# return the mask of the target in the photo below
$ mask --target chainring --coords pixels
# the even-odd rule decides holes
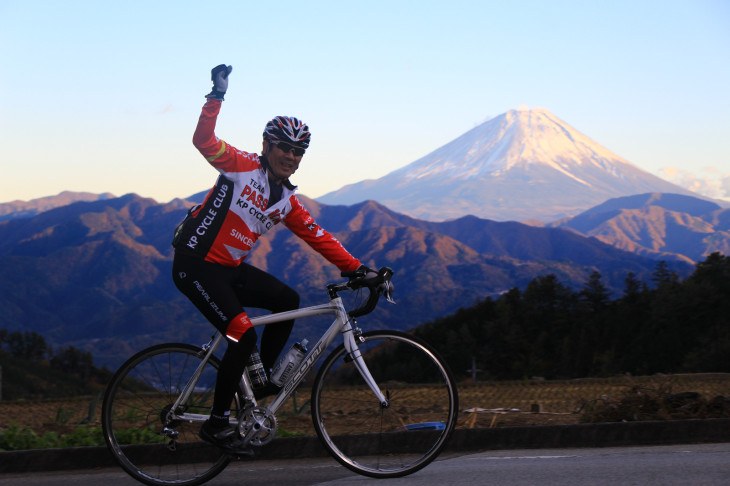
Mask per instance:
[[[244,411],[243,415],[239,420],[239,432],[242,437],[247,437],[250,433],[251,437],[248,443],[254,446],[262,446],[271,442],[274,438],[278,429],[277,420],[273,413],[267,407],[257,406],[248,409]]]

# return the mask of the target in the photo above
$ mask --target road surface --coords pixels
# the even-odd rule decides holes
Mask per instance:
[[[240,462],[233,463],[216,478],[205,484],[212,486],[256,485],[279,486],[372,486],[440,486],[479,485],[518,486],[534,485],[547,486],[593,485],[654,485],[671,486],[704,485],[709,486],[730,484],[730,443],[717,444],[627,447],[580,449],[558,449],[510,450],[463,454],[445,454],[436,462],[410,476],[384,481],[357,476],[329,458]],[[115,486],[131,486],[140,484],[115,467],[100,470],[66,471],[0,475],[0,486],[81,486],[92,485]]]

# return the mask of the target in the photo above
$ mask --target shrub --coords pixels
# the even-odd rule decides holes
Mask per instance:
[[[605,395],[584,405],[583,422],[610,422],[687,419],[692,418],[730,418],[730,397],[718,396],[708,400],[698,393],[694,392],[671,393],[671,389],[666,383],[654,387],[648,386],[633,386],[629,389],[619,398],[612,398]]]

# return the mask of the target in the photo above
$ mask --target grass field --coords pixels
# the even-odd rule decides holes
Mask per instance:
[[[669,419],[707,416],[707,408],[680,404],[678,416],[670,414],[660,405],[670,398],[682,393],[695,392],[707,403],[715,397],[730,397],[730,374],[688,374],[684,375],[659,375],[648,377],[624,377],[556,381],[534,380],[474,383],[460,383],[459,388],[460,408],[458,428],[528,425],[572,424],[588,421],[606,421],[597,411],[615,412],[627,407],[632,415],[627,420]],[[51,431],[60,434],[70,433],[80,427],[100,427],[101,396],[56,400],[0,402],[0,432],[13,424],[22,429],[28,428],[39,434]],[[296,401],[291,399],[283,407],[278,416],[280,429],[299,434],[314,435],[308,404],[310,391],[303,385],[296,395]],[[726,398],[724,409],[718,409],[720,414],[730,413],[730,407]],[[604,415],[611,420],[616,420],[613,414]]]

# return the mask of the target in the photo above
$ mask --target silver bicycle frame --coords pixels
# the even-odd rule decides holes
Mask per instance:
[[[373,378],[366,365],[359,350],[351,322],[340,297],[335,297],[326,304],[252,318],[251,323],[255,327],[298,318],[329,314],[333,314],[337,317],[316,344],[312,347],[299,365],[293,372],[271,404],[267,407],[273,414],[277,412],[316,363],[328,347],[335,339],[338,333],[342,333],[345,347],[363,378],[381,405],[387,406],[388,401]],[[203,348],[204,357],[173,406],[171,412],[178,409],[182,404],[186,403],[210,358],[222,340],[224,335],[218,333],[207,349]],[[242,376],[242,386],[246,399],[256,404],[250,381],[245,371]],[[193,422],[199,422],[207,419],[208,415],[184,413],[175,418]],[[231,418],[231,422],[235,423],[235,419]]]

